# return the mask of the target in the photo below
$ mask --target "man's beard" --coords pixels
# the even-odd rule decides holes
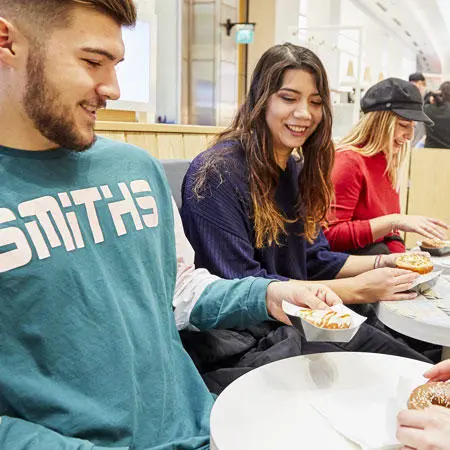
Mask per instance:
[[[27,82],[26,89],[23,101],[25,111],[34,124],[37,130],[46,138],[64,148],[75,151],[84,151],[91,147],[96,138],[94,133],[92,139],[88,139],[81,134],[77,129],[75,123],[75,118],[72,111],[68,106],[61,104],[58,98],[59,94],[50,84],[45,75],[45,56],[43,51],[39,49],[34,49],[30,51],[27,63]]]

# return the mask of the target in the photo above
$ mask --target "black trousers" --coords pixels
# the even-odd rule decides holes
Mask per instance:
[[[427,362],[432,362],[420,353],[412,349],[405,343],[368,324],[363,324],[358,332],[350,342],[345,344],[324,342],[307,342],[295,328],[276,322],[264,322],[263,324],[243,330],[211,330],[204,332],[188,331],[184,330],[180,332],[184,347],[191,357],[211,392],[218,394],[233,381],[243,374],[268,363],[289,357],[316,353],[346,351],[380,353],[401,356]]]

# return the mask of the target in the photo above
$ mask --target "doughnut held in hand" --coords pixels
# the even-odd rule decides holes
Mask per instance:
[[[431,272],[433,269],[433,264],[428,256],[421,255],[415,254],[404,253],[396,259],[395,263],[397,268],[409,270],[416,272],[420,274],[425,274]]]
[[[432,405],[436,405],[448,408],[450,408],[450,383],[446,382],[428,382],[414,389],[411,394],[408,401],[408,409],[412,409],[419,410],[427,408]]]

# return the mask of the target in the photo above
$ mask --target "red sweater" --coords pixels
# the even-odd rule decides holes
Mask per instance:
[[[328,218],[330,225],[325,234],[333,251],[345,251],[364,247],[374,242],[369,220],[377,217],[400,212],[400,205],[399,194],[392,186],[387,174],[385,174],[387,163],[383,152],[371,157],[364,156],[352,150],[344,150],[336,153],[336,159],[332,174],[335,191],[335,202],[332,207]],[[405,245],[399,241],[388,241],[386,243],[392,253],[405,251]],[[380,238],[376,242],[382,242],[384,238]]]

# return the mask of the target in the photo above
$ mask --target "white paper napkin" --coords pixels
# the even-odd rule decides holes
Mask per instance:
[[[429,283],[430,287],[431,286],[436,282],[440,275],[441,275],[442,271],[433,271],[431,272],[423,275],[419,275],[416,280],[412,283],[411,289],[421,284],[425,283]]]
[[[400,448],[396,435],[397,422],[396,417],[399,411],[405,408],[410,392],[418,385],[425,381],[412,380],[401,377],[396,385],[395,381],[391,386],[379,385],[368,388],[333,392],[311,400],[311,404],[330,424],[335,430],[346,438],[357,444],[364,450],[388,450]]]

